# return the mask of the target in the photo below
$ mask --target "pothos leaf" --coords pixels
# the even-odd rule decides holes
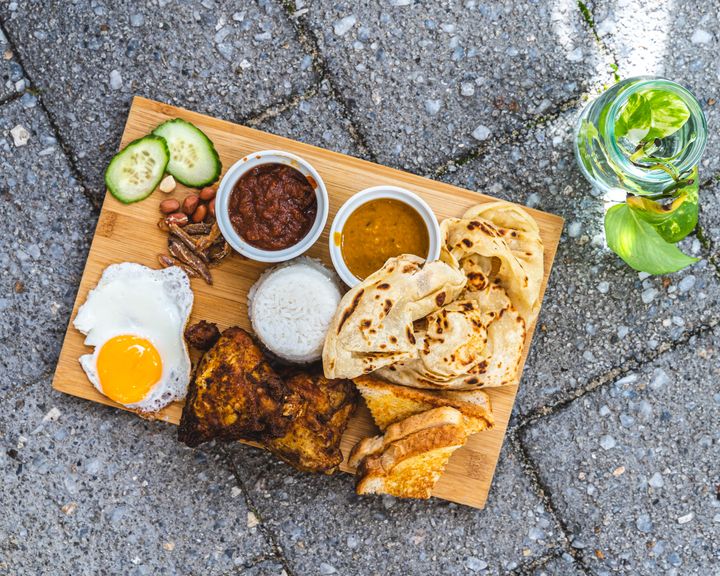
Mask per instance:
[[[578,145],[579,157],[588,172],[592,172],[594,163],[597,164],[601,161],[596,157],[595,148],[599,146],[602,151],[603,146],[597,129],[594,124],[584,119],[581,123],[579,131],[577,136],[578,140]]]
[[[652,274],[664,274],[677,271],[699,260],[698,259],[687,256],[673,244],[669,243],[658,233],[654,227],[636,215],[627,204],[623,203],[611,207],[605,215],[605,230],[608,246],[630,266],[634,269]]]
[[[589,140],[599,139],[599,134],[597,129],[595,125],[587,120],[582,120],[580,128],[580,136],[584,139]]]
[[[642,142],[651,142],[656,139],[663,139],[675,133],[686,123],[690,116],[690,111],[680,97],[669,91],[648,89],[631,95],[615,122],[615,138],[625,137],[636,145]]]
[[[698,193],[697,168],[694,169],[692,177],[694,183],[681,189],[677,197],[668,205],[663,205],[651,199],[640,196],[629,196],[626,201],[634,214],[655,228],[662,238],[668,242],[675,243],[684,238],[695,229],[698,219]]]
[[[625,137],[635,144],[644,139],[652,127],[651,108],[649,107],[646,99],[642,93],[635,93],[630,96],[621,113],[615,122],[615,138]]]
[[[690,112],[683,100],[678,96],[672,92],[660,90],[648,90],[644,94],[647,104],[651,111],[652,125],[650,131],[645,138],[648,142],[657,138],[662,139],[671,135],[680,129],[688,120],[690,116]]]

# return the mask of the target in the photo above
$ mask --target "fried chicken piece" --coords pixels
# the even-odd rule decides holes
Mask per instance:
[[[206,351],[213,347],[220,337],[220,332],[215,324],[202,320],[192,325],[187,327],[184,332],[184,336],[187,343],[194,348],[199,350]]]
[[[321,472],[332,473],[343,459],[340,449],[340,440],[349,420],[357,405],[358,399],[357,391],[350,380],[341,379],[329,380],[319,373],[300,372],[289,378],[286,382],[288,389],[292,391],[295,404],[290,407],[296,416],[285,435],[265,442],[266,447],[276,455],[297,469],[306,472]]]
[[[179,440],[192,447],[213,439],[225,441],[248,440],[263,440],[284,435],[292,422],[298,401],[292,397],[282,380],[265,360],[260,349],[246,331],[235,326],[224,331],[214,346],[204,354],[191,381],[178,432]]]

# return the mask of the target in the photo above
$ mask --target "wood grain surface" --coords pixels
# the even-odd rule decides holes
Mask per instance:
[[[419,194],[431,206],[439,220],[459,216],[471,205],[495,199],[484,195],[401,171],[142,98],[136,96],[130,110],[121,145],[143,136],[167,119],[178,117],[191,121],[205,132],[214,143],[221,157],[224,172],[236,161],[252,152],[269,149],[280,149],[300,155],[314,166],[325,182],[330,198],[330,214],[324,234],[307,254],[322,259],[330,268],[327,233],[335,213],[346,199],[361,189],[381,184],[398,185]],[[53,388],[69,394],[112,406],[119,406],[99,393],[88,381],[78,362],[80,356],[91,351],[83,345],[84,336],[71,326],[77,311],[108,265],[120,262],[134,262],[157,268],[156,254],[166,251],[166,234],[157,228],[159,200],[169,197],[183,199],[190,191],[180,186],[169,196],[157,191],[146,200],[132,205],[125,205],[106,195],[59,359],[53,382]],[[434,496],[478,508],[484,508],[516,394],[517,385],[486,389],[492,401],[496,422],[495,429],[473,435],[464,447],[455,452],[434,491]],[[191,322],[202,319],[217,323],[220,329],[235,325],[250,329],[246,305],[247,292],[266,265],[247,260],[234,253],[219,267],[213,270],[214,286],[209,286],[199,279],[191,280],[195,298]],[[545,275],[542,287],[544,293],[563,225],[563,218],[535,210],[527,209],[538,222],[545,249]],[[378,433],[367,410],[363,404],[351,421],[341,442],[345,458],[358,439]],[[178,424],[182,403],[175,403],[161,412],[160,419]],[[534,326],[528,332],[523,359],[524,365]],[[352,472],[344,461],[342,470]]]

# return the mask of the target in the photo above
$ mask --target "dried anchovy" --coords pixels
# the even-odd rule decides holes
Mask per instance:
[[[222,243],[215,243],[209,248],[207,252],[211,266],[215,266],[219,265],[222,260],[230,254],[231,250],[230,246],[223,238]]]
[[[209,249],[212,245],[220,236],[220,230],[217,223],[213,223],[212,227],[209,233],[198,240],[197,245],[197,249],[204,252]]]
[[[176,237],[178,236],[170,235],[168,242],[168,249],[173,256],[194,269],[208,284],[212,285],[212,278],[206,263],[194,252],[187,246]]]
[[[158,254],[157,258],[160,265],[164,268],[175,266],[182,268],[190,277],[197,277],[198,275],[197,271],[188,265],[173,257],[166,254]]]
[[[198,223],[193,223],[186,225],[183,229],[188,235],[193,236],[204,236],[210,233],[213,227],[209,224],[204,222]]]
[[[171,255],[187,265],[192,265],[190,264],[194,259],[194,255],[187,247],[174,237],[170,236],[168,239],[168,249]],[[196,257],[195,260],[199,260]]]
[[[181,228],[175,224],[170,224],[169,228],[170,230],[170,237],[175,237],[198,257],[205,262],[207,262],[207,257],[202,251],[198,250],[196,241],[191,237]]]

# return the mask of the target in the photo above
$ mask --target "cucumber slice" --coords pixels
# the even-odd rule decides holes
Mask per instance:
[[[113,157],[105,172],[105,183],[112,195],[120,201],[127,204],[142,200],[151,194],[162,179],[170,157],[167,144],[163,138],[153,135],[149,135],[132,142]]]
[[[153,134],[166,139],[170,153],[170,161],[166,170],[179,182],[189,187],[200,188],[207,186],[213,183],[219,178],[222,167],[218,154],[209,138],[199,129],[191,123],[181,119],[175,119],[164,122],[154,130]]]

